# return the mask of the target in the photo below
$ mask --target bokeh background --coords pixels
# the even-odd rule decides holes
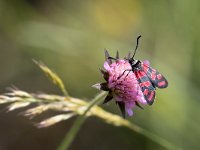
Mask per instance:
[[[108,48],[113,57],[118,49],[122,58],[130,51],[135,48],[136,40],[137,36],[141,34],[142,36],[136,58],[142,60],[146,59],[150,61],[152,66],[165,75],[169,82],[169,88],[162,90],[157,90],[157,99],[153,106],[147,107],[143,110],[136,108],[134,109],[135,115],[127,119],[138,125],[156,134],[183,149],[190,149],[195,150],[200,149],[200,108],[199,110],[200,102],[200,41],[200,21],[199,17],[200,13],[200,0],[185,1],[181,0],[125,0],[121,1],[109,0],[83,0],[85,1],[77,0],[72,1],[68,0],[0,0],[0,92],[4,93],[8,87],[15,86],[23,90],[30,92],[44,92],[48,93],[61,94],[57,88],[53,86],[33,62],[32,59],[41,60],[61,76],[70,94],[75,97],[84,98],[89,101],[98,91],[90,87],[92,85],[103,80],[98,68],[103,66],[104,58],[104,48]],[[6,105],[0,105],[0,150],[55,150],[72,124],[74,119],[66,121],[45,129],[38,129],[31,124],[40,120],[46,116],[50,116],[54,112],[49,112],[42,116],[36,118],[32,121],[18,114],[23,110],[6,113]],[[134,149],[149,150],[160,150],[165,148],[138,133],[134,133],[125,128],[119,128],[108,125],[94,117],[87,120],[70,148],[72,150],[108,150],[112,149],[119,150],[130,150]],[[114,102],[102,107],[110,112],[121,115]]]

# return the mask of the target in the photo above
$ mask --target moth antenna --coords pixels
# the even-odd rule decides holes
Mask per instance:
[[[136,53],[139,43],[139,39],[141,36],[141,35],[137,37],[137,42],[135,50],[133,55],[131,59],[133,60],[134,57]]]

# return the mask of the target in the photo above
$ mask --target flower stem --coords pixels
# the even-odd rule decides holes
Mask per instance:
[[[156,143],[169,150],[182,150],[182,148],[177,146],[171,142],[158,135],[139,126],[117,115],[115,115],[111,113],[104,111],[102,108],[98,107],[93,111],[93,115],[99,118],[100,118],[107,123],[113,125],[113,126],[122,127],[126,127],[130,129],[132,131],[140,134],[151,140]]]
[[[62,142],[57,149],[58,150],[67,150],[75,137],[79,130],[81,126],[87,118],[86,115],[89,110],[96,104],[100,103],[103,97],[105,97],[106,93],[107,92],[102,92],[99,94],[93,99],[91,101],[86,108],[86,109],[83,113],[83,114],[78,117],[75,121],[69,132],[67,133]]]
[[[126,126],[133,131],[143,135],[156,143],[160,144],[160,145],[169,150],[181,150],[183,149],[179,147],[170,142],[163,138],[153,133],[138,126],[133,124],[127,124]]]

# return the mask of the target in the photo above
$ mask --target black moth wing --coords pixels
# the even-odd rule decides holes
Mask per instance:
[[[144,71],[140,69],[136,69],[134,72],[136,76],[137,80],[142,91],[145,99],[149,105],[152,105],[154,101],[155,97],[155,88],[152,83],[148,76],[146,75]]]
[[[168,86],[168,82],[163,75],[159,73],[156,69],[151,68],[149,65],[142,63],[141,67],[142,65],[143,70],[148,77],[151,81],[154,86],[160,88],[166,88]]]

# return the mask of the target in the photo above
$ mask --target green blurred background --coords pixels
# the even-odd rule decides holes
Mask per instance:
[[[70,94],[75,97],[90,99],[98,92],[90,86],[103,80],[98,68],[103,66],[104,58],[104,48],[108,48],[113,57],[118,49],[122,58],[135,47],[137,36],[141,34],[142,36],[136,58],[143,60],[148,59],[151,63],[152,67],[156,68],[165,75],[169,82],[169,88],[162,90],[157,90],[157,99],[153,106],[149,107],[145,107],[144,111],[137,108],[134,109],[135,115],[127,119],[150,131],[164,138],[183,149],[188,149],[195,150],[200,149],[200,111],[199,107],[200,103],[199,93],[200,87],[200,82],[199,78],[200,74],[200,41],[200,21],[199,17],[200,13],[200,0],[194,0],[189,1],[179,0],[125,0],[121,1],[109,0],[84,0],[86,1],[76,0],[72,1],[68,0],[0,0],[0,93],[6,92],[6,87],[15,86],[23,90],[30,92],[44,92],[48,93],[61,94],[57,88],[53,86],[33,62],[32,59],[41,60],[61,76]],[[33,126],[32,122],[37,122],[42,119],[53,114],[55,112],[49,112],[40,117],[36,118],[32,121],[17,114],[23,110],[6,113],[5,109],[6,105],[0,105],[0,150],[55,150],[64,136],[72,124],[74,119],[66,121],[45,129],[38,129]],[[119,128],[108,125],[94,117],[87,120],[70,148],[72,150],[80,150],[84,149],[91,150],[128,150],[137,149],[160,150],[165,148],[141,135],[133,132],[125,128]],[[114,103],[110,104],[102,107],[111,112],[117,114],[121,114]]]

